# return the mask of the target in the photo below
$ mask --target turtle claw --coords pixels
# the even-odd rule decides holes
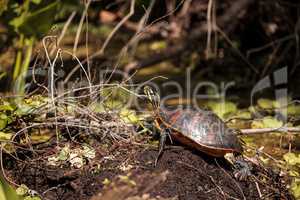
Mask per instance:
[[[155,158],[154,167],[156,168],[159,158],[158,155],[156,159]]]
[[[250,177],[252,175],[251,170],[252,170],[252,166],[251,166],[244,160],[236,160],[234,164],[234,168],[235,168],[233,173],[235,178],[240,181],[244,181],[248,179],[248,177]]]
[[[161,132],[161,134],[159,144],[159,149],[158,154],[155,160],[154,166],[156,167],[160,157],[161,157],[161,156],[163,152],[167,136],[167,134],[165,130]]]

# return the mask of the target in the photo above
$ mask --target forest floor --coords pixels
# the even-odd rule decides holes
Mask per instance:
[[[137,200],[176,199],[185,200],[208,199],[293,199],[286,190],[286,185],[279,175],[266,168],[256,167],[253,168],[253,178],[241,182],[234,178],[232,168],[225,159],[217,159],[178,145],[168,145],[156,167],[154,167],[154,161],[157,155],[157,151],[156,147],[148,136],[144,136],[139,138],[137,142],[115,142],[111,145],[104,144],[95,140],[92,143],[92,148],[95,149],[95,158],[86,163],[82,168],[78,169],[66,164],[59,166],[50,166],[47,157],[57,152],[57,145],[55,141],[50,145],[42,146],[33,154],[25,153],[22,161],[15,161],[7,167],[6,174],[18,184],[24,184],[31,189],[36,191],[44,200],[69,199],[79,199],[84,200],[88,199],[99,200],[109,199],[112,200]],[[72,142],[70,149],[74,148],[81,144]],[[70,143],[67,141],[61,141],[59,145],[63,146]]]

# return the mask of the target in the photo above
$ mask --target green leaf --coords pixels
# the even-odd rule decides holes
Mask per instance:
[[[0,119],[0,130],[4,129],[5,127],[6,129],[7,124],[7,120]]]
[[[10,21],[9,24],[13,26],[16,32],[20,34],[24,34],[27,37],[32,37],[32,36],[37,38],[43,36],[51,27],[54,20],[54,17],[57,11],[58,5],[58,1],[53,1],[55,2],[48,1],[52,3],[50,3],[46,5],[42,5],[42,8],[39,4],[39,8],[36,10],[29,10],[25,11]]]
[[[15,109],[9,104],[5,104],[7,105],[0,105],[0,111],[12,111]]]
[[[67,146],[63,147],[61,151],[60,151],[58,156],[58,160],[63,161],[67,160],[69,158],[70,152],[71,151],[69,145],[65,145]]]
[[[0,112],[11,111],[13,111],[15,108],[12,104],[7,101],[0,99]]]
[[[21,196],[26,196],[24,195],[28,194],[29,189],[26,185],[22,184],[16,189],[17,194]]]
[[[10,25],[14,27],[15,31],[18,32],[18,29],[24,22],[26,15],[24,12],[23,14],[18,17],[13,18],[9,23]]]
[[[31,197],[32,196],[27,196],[23,199],[26,200],[41,200],[41,198],[37,196]]]
[[[231,114],[237,112],[237,107],[235,103],[227,101],[229,102],[208,102],[207,106],[212,109],[212,111],[216,114],[221,118],[223,119],[229,114]]]
[[[25,103],[30,106],[34,107],[38,107],[48,102],[49,99],[40,95],[35,95],[31,97],[30,98],[24,99],[24,103]]]
[[[112,88],[105,88],[100,91],[100,94],[101,96],[110,100],[114,100],[121,101],[125,104],[129,100],[130,96],[130,93],[122,88],[120,87],[116,87]]]
[[[126,109],[122,109],[119,115],[120,115],[121,119],[123,119],[126,123],[137,124],[139,121],[140,123],[140,120],[135,111]]]
[[[295,177],[299,177],[299,172],[294,170],[290,170],[292,171],[289,171],[289,176]]]
[[[85,158],[91,159],[95,158],[96,153],[95,150],[87,145],[83,145],[83,148],[82,153]]]
[[[253,129],[257,129],[264,128],[264,125],[262,121],[255,121],[255,120],[251,122],[251,128]]]
[[[298,164],[300,164],[300,158],[299,154],[298,156],[294,153],[287,153],[283,155],[283,159],[285,160],[287,164],[292,166]]]
[[[264,125],[264,128],[279,128],[283,126],[283,122],[278,120],[273,117],[269,116],[265,117],[264,117],[262,121]]]
[[[167,45],[166,41],[162,40],[164,41],[158,41],[154,42],[150,45],[150,49],[153,50],[159,50],[164,49],[168,46]]]
[[[7,140],[8,141],[12,138],[13,134],[12,133],[8,133],[2,132],[0,130],[0,140]]]
[[[239,111],[235,116],[235,117],[243,119],[252,119],[252,116],[250,112],[246,111]]]
[[[112,88],[103,88],[100,92],[101,98],[102,96],[104,100],[102,105],[105,106],[102,108],[107,108],[111,110],[119,110],[123,108],[129,102],[131,95],[129,92],[124,89],[120,87],[116,87]]]
[[[299,178],[295,178],[292,183],[291,186],[291,190],[295,198],[298,199],[300,198],[300,180]]]
[[[118,110],[122,108],[123,106],[124,108],[124,103],[118,100],[108,100],[104,102],[105,107],[106,107],[111,110]]]
[[[0,80],[7,76],[7,72],[1,72],[0,70]],[[1,12],[0,14],[1,16]],[[0,67],[1,69],[1,65]]]
[[[33,108],[31,106],[25,104],[19,105],[18,109],[13,113],[17,116],[20,116],[27,115],[31,113]]]
[[[130,179],[128,176],[120,175],[118,176],[121,181],[127,184],[132,186],[136,186],[136,182],[135,181]]]
[[[0,199],[3,200],[19,200],[20,198],[17,194],[15,190],[8,184],[1,174],[0,175]]]
[[[94,102],[91,104],[89,104],[88,108],[93,112],[100,113],[105,111],[105,109],[103,103]]]
[[[253,137],[245,136],[244,138],[243,136],[243,141],[247,144],[253,144],[254,142],[254,138]]]
[[[40,4],[42,0],[31,0],[31,2],[33,2],[35,4]]]
[[[8,123],[8,116],[6,114],[2,113],[0,113],[0,130],[4,129],[4,127],[5,129]]]
[[[3,12],[7,10],[8,0],[0,0],[0,16],[1,16]]]
[[[253,113],[253,114],[257,112],[256,107],[255,106],[251,106],[247,109],[252,113]]]
[[[52,135],[52,133],[51,132],[47,132],[49,133],[37,134],[34,133],[29,136],[31,140],[31,142],[42,143],[42,142],[46,142],[51,139]]]
[[[2,145],[0,147],[3,148],[6,153],[11,153],[15,152],[16,149],[15,149],[14,145],[10,142],[1,142],[0,144]]]
[[[294,105],[290,105],[287,107],[287,111],[288,115],[300,115],[300,105],[296,105],[292,104]]]
[[[112,182],[107,178],[105,178],[102,182],[103,185],[108,185]]]
[[[272,109],[273,107],[273,101],[269,99],[268,99],[260,98],[262,99],[258,99],[257,104],[260,108],[265,109]]]
[[[251,126],[251,128],[279,128],[283,126],[283,122],[278,120],[273,117],[269,116],[264,117],[262,120],[256,120],[252,121]]]

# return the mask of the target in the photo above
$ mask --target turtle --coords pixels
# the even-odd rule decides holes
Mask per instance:
[[[238,137],[239,130],[235,129],[230,129],[217,115],[210,111],[203,109],[183,108],[174,110],[164,109],[160,107],[160,96],[149,86],[144,86],[144,92],[152,107],[154,114],[154,119],[155,127],[160,131],[159,150],[154,165],[156,166],[160,157],[162,154],[164,149],[167,136],[169,136],[171,140],[174,140],[182,144],[207,154],[214,157],[223,157],[234,165],[235,169],[234,173],[235,177],[241,180],[245,179],[251,175],[251,166],[243,159],[242,155],[243,149],[242,142]]]

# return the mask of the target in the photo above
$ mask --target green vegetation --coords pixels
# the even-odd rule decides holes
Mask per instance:
[[[32,56],[33,48],[37,40],[42,38],[50,29],[53,25],[54,20],[57,12],[58,11],[59,1],[47,1],[49,2],[38,0],[27,0],[22,2],[16,1],[1,1],[2,5],[0,13],[0,18],[5,19],[5,23],[8,33],[9,33],[8,37],[12,44],[16,49],[16,53],[12,75],[12,85],[13,89],[16,94],[24,94],[25,82],[29,67]],[[0,79],[4,77],[7,74],[5,72],[1,72]]]

